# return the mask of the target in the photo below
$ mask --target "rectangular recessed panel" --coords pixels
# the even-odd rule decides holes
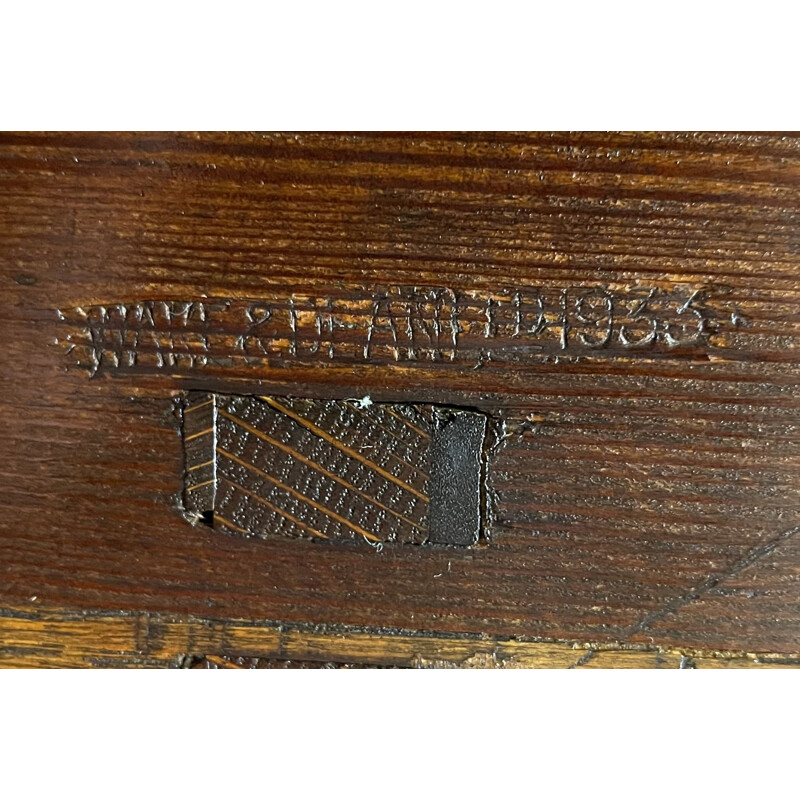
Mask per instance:
[[[266,538],[278,536],[385,543],[471,545],[478,540],[483,522],[482,474],[486,416],[475,412],[417,405],[373,403],[367,399],[342,401],[190,393],[185,406],[183,431],[186,461],[184,503],[189,518],[211,522],[216,529]]]

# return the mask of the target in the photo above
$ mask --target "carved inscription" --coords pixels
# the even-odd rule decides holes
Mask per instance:
[[[185,460],[184,507],[192,522],[203,521],[228,532],[264,537],[281,536],[364,541],[378,547],[387,542],[468,546],[476,543],[484,523],[484,444],[488,419],[478,412],[427,406],[399,405],[354,401],[332,401],[190,393],[184,408],[183,429]]]
[[[61,340],[70,356],[92,375],[105,371],[197,371],[209,366],[301,364],[331,361],[382,364],[401,362],[409,364],[512,365],[529,361],[642,354],[651,357],[685,356],[713,349],[713,337],[724,323],[734,327],[742,321],[703,289],[665,289],[639,286],[622,290],[601,286],[556,288],[526,287],[496,291],[458,291],[442,287],[395,286],[375,291],[355,291],[323,297],[292,292],[254,299],[151,300],[70,308],[57,312],[70,331]]]

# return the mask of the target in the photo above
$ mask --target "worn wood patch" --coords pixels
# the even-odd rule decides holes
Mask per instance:
[[[188,657],[183,664],[184,668],[195,669],[354,669],[381,668],[386,665],[373,665],[361,663],[356,664],[344,662],[301,660],[293,659],[232,657],[212,655],[207,655],[200,657]]]
[[[400,667],[423,668],[625,668],[642,669],[675,668],[797,668],[800,664],[800,654],[713,652],[612,644],[601,645],[566,641],[524,641],[491,637],[411,633],[386,628],[354,629],[210,617],[181,617],[144,613],[92,613],[28,605],[0,610],[0,668],[51,667],[281,668]]]
[[[216,528],[245,535],[361,540],[379,546],[387,542],[470,546],[476,543],[486,525],[488,501],[486,487],[487,415],[468,410],[421,405],[374,403],[368,398],[338,401],[259,396],[235,396],[192,392],[188,394],[182,416],[185,453],[184,506],[192,522],[204,521]]]

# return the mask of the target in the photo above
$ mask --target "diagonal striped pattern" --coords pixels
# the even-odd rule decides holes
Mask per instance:
[[[276,535],[422,544],[428,537],[428,513],[429,453],[433,430],[429,422],[408,407],[379,404],[364,408],[353,402],[198,394],[190,393],[184,416],[184,437],[186,452],[186,509],[198,514],[213,511],[213,525],[241,534],[269,537]]]
[[[183,416],[183,432],[185,463],[184,497],[184,506],[191,514],[200,516],[214,509],[216,493],[216,460],[214,456],[216,415],[215,399],[206,393],[190,393],[187,399]]]

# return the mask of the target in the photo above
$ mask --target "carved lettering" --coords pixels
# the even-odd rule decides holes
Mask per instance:
[[[59,320],[71,330],[62,340],[70,356],[92,375],[102,371],[197,370],[206,366],[296,364],[336,361],[371,364],[449,362],[478,368],[490,364],[497,368],[544,359],[633,356],[638,354],[668,357],[714,348],[713,336],[729,319],[741,320],[739,313],[721,306],[706,288],[615,287],[591,286],[527,286],[504,290],[474,290],[464,293],[445,287],[394,286],[325,296],[275,293],[266,298],[225,300],[149,300],[59,310]]]

